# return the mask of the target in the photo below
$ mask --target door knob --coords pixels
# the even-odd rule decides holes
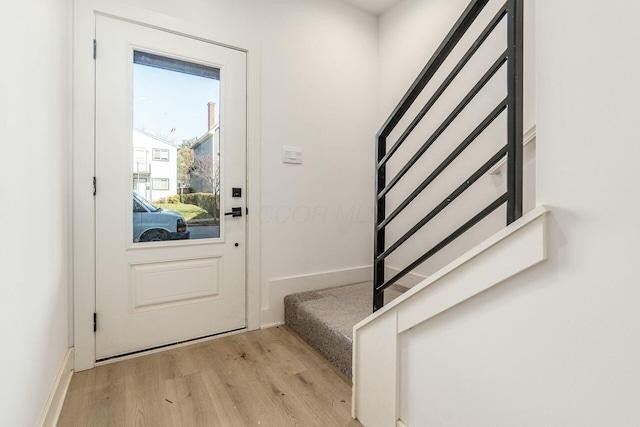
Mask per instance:
[[[240,207],[234,207],[231,212],[228,212],[223,215],[227,216],[230,215],[233,217],[241,217],[242,215],[242,208]]]

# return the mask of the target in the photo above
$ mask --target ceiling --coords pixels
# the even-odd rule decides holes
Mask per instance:
[[[343,0],[344,2],[349,3],[363,10],[367,11],[376,15],[379,15],[383,13],[392,6],[399,2],[401,0]]]

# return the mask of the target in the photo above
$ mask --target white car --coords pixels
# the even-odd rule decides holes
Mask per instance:
[[[134,190],[133,195],[133,242],[141,242],[189,239],[190,234],[183,216],[178,213],[156,207],[139,195]]]

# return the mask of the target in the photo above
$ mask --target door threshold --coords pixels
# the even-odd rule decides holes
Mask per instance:
[[[186,340],[154,347],[148,349],[144,349],[104,358],[96,360],[94,367],[101,366],[125,360],[127,360],[143,356],[192,345],[237,334],[248,331],[247,327],[237,329]]]

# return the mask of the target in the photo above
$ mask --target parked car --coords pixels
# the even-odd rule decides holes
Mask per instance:
[[[133,242],[141,242],[189,239],[190,233],[187,229],[186,222],[181,214],[171,211],[162,209],[155,206],[134,191],[133,194]]]

